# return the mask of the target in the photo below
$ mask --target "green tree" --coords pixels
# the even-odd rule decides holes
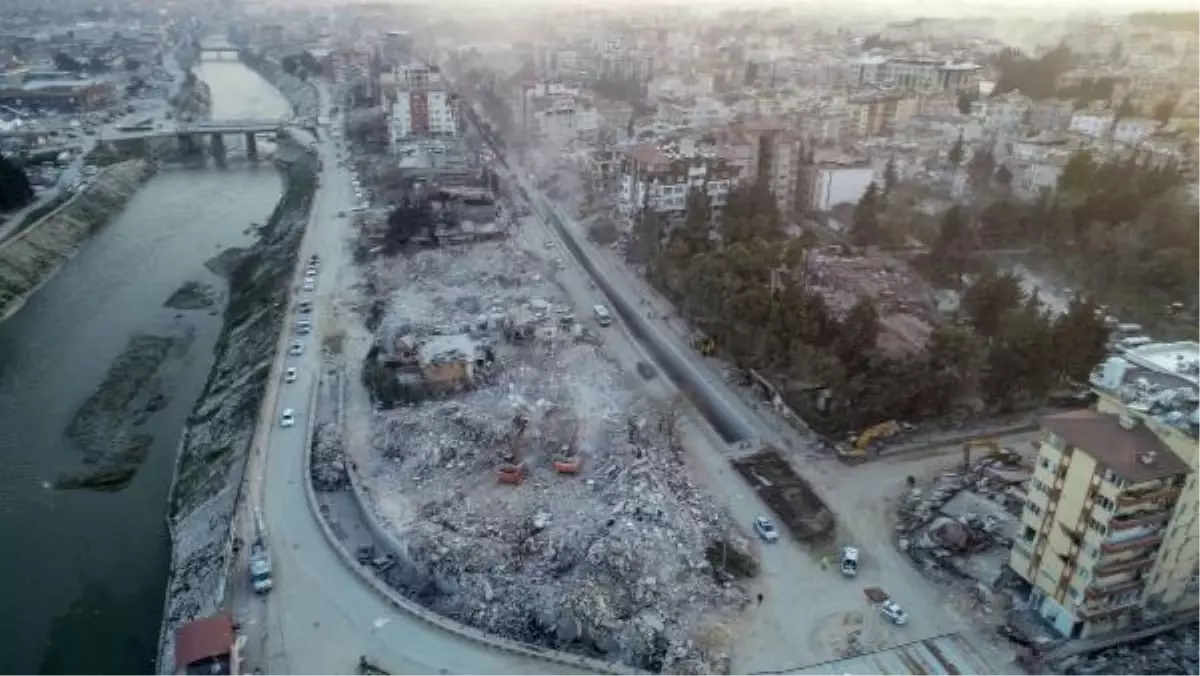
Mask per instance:
[[[968,225],[962,209],[956,205],[948,209],[943,216],[938,233],[930,252],[930,260],[934,274],[941,281],[957,286],[959,277],[967,271],[967,263],[975,248],[974,235]]]
[[[1117,120],[1129,118],[1137,116],[1138,112],[1137,108],[1133,103],[1130,95],[1126,95],[1122,100],[1116,111],[1114,121]]]
[[[1050,322],[1033,294],[1020,309],[1009,312],[1002,322],[1001,329],[990,343],[982,384],[985,397],[988,401],[1002,410],[1009,410],[1023,399],[1038,399],[1044,396],[1054,384],[1057,377],[1053,362],[1054,358]]]
[[[1011,171],[1006,164],[1000,164],[995,173],[993,178],[998,187],[1006,194],[1011,193],[1012,184],[1014,177]]]
[[[1019,281],[1011,273],[997,274],[988,273],[983,275],[964,292],[962,300],[962,308],[970,323],[977,333],[988,338],[993,338],[998,335],[1005,319],[1021,305],[1023,294]]]
[[[956,171],[964,159],[965,153],[963,135],[961,131],[958,137],[948,153],[948,160]]]
[[[886,202],[897,182],[897,174],[895,164],[895,156],[891,155],[885,167],[883,179],[884,181],[883,198]]]
[[[1091,188],[1097,174],[1097,166],[1090,152],[1085,149],[1072,154],[1064,168],[1058,182],[1058,190],[1064,193],[1083,193]]]
[[[850,232],[851,239],[857,245],[862,246],[879,243],[881,238],[881,229],[879,218],[881,208],[879,192],[875,183],[871,182],[855,207]]]
[[[1086,382],[1091,372],[1107,353],[1108,333],[1098,306],[1089,299],[1076,296],[1071,302],[1067,310],[1054,321],[1052,329],[1052,340],[1055,366],[1060,377],[1081,384]]]
[[[880,317],[874,304],[868,297],[861,297],[847,313],[838,326],[838,335],[834,342],[834,350],[842,364],[849,370],[855,370],[864,364],[876,347],[880,331]]]
[[[1155,105],[1153,111],[1153,115],[1154,119],[1163,124],[1167,123],[1174,113],[1176,107],[1177,99],[1170,97],[1166,97]]]
[[[0,156],[0,210],[9,211],[21,208],[32,201],[35,196],[29,181],[23,169],[4,156]]]
[[[964,91],[960,91],[957,96],[957,108],[960,114],[966,115],[971,112],[972,99],[968,93]]]
[[[991,178],[995,169],[996,163],[991,143],[987,143],[975,150],[967,167],[969,181],[973,188],[978,191],[986,190],[990,186]]]

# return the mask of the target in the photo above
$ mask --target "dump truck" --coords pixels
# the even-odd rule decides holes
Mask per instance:
[[[265,532],[265,526],[261,513],[256,510],[254,518],[255,537],[251,546],[249,558],[249,572],[252,587],[256,593],[265,594],[273,588],[272,567]]]

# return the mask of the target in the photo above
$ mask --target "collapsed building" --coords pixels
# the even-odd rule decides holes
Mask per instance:
[[[553,278],[553,264],[505,239],[421,250],[372,262],[366,290],[387,300],[363,378],[377,391],[376,412],[360,423],[374,430],[371,449],[355,459],[378,516],[407,548],[407,555],[387,572],[390,581],[441,614],[511,638],[617,661],[649,671],[710,672],[728,670],[724,627],[747,602],[746,592],[717,552],[731,551],[749,558],[748,548],[720,508],[691,482],[669,426],[674,423],[666,408],[636,393],[636,379],[620,371],[602,352],[595,332],[575,318]],[[394,395],[385,402],[377,393],[384,388]]]

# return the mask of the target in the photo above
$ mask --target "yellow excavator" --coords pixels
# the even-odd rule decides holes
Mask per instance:
[[[968,471],[971,466],[972,448],[979,446],[987,451],[981,458],[999,460],[1002,464],[1013,466],[1020,465],[1022,461],[1020,454],[1010,448],[1000,446],[994,439],[984,438],[965,441],[963,447],[963,470]]]
[[[702,334],[696,333],[693,337],[692,344],[694,349],[703,356],[711,356],[715,351],[715,342],[710,338]]]
[[[839,457],[845,461],[858,462],[865,460],[870,446],[874,441],[888,438],[898,433],[903,429],[901,425],[893,419],[867,428],[853,438],[849,447],[838,448]]]

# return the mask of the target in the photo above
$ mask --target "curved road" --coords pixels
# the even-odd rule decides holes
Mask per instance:
[[[354,274],[345,241],[348,221],[336,214],[351,207],[355,200],[346,170],[338,166],[336,144],[323,137],[317,149],[325,166],[301,252],[302,261],[315,251],[323,258],[314,303],[315,334],[307,338],[305,354],[299,357],[277,356],[267,397],[274,402],[272,418],[262,421],[257,447],[266,450],[250,473],[260,475],[259,499],[266,521],[277,586],[266,598],[260,621],[266,624],[265,652],[257,665],[270,673],[349,674],[363,654],[392,673],[565,673],[564,666],[496,650],[433,627],[397,609],[370,587],[332,550],[307,503],[303,483],[303,449],[307,439],[309,405],[319,379],[322,318],[330,316],[338,276]],[[296,427],[280,428],[276,422],[285,407],[296,411]],[[279,376],[284,364],[299,368],[297,382],[282,385]],[[328,96],[322,90],[322,109],[329,110]]]

